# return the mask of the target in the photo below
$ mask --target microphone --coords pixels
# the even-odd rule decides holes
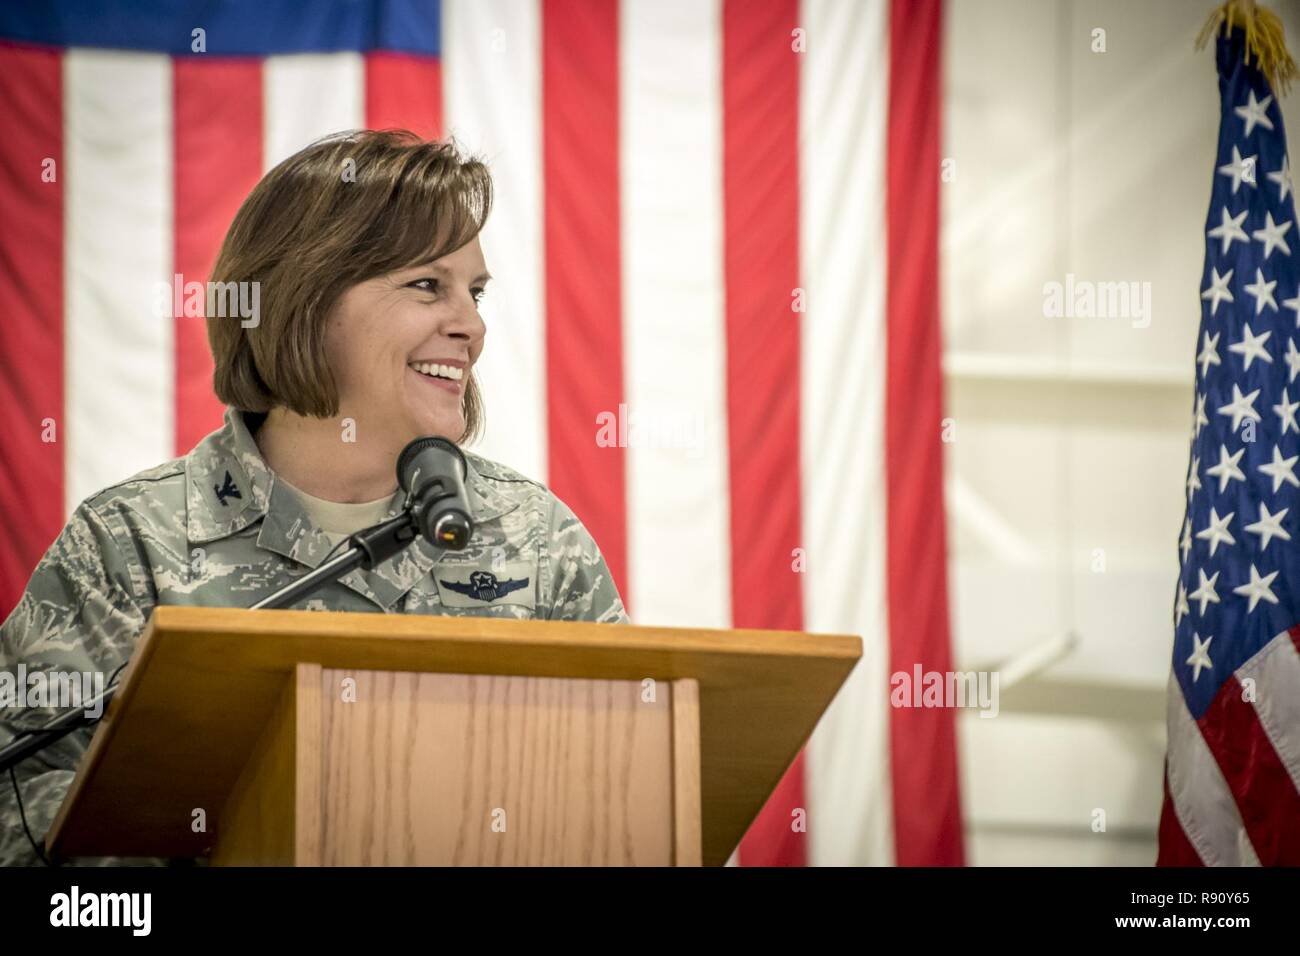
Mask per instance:
[[[397,475],[400,487],[407,493],[407,505],[420,533],[435,546],[450,550],[463,550],[468,543],[474,528],[464,482],[467,468],[463,454],[455,444],[443,437],[422,437],[412,441],[402,450],[397,463]]]

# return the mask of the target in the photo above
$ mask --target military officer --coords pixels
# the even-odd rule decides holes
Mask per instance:
[[[487,169],[448,143],[424,143],[409,133],[365,132],[326,138],[281,163],[255,187],[230,226],[212,277],[214,283],[258,282],[262,312],[254,321],[207,314],[217,394],[228,405],[223,426],[188,453],[99,492],[80,505],[36,569],[18,604],[0,629],[0,670],[114,673],[126,663],[152,609],[160,604],[247,607],[319,564],[346,536],[398,513],[403,503],[394,472],[397,455],[410,439],[432,433],[467,442],[478,430],[483,406],[473,372],[487,332],[477,307],[488,278],[478,237],[491,205]],[[600,550],[573,511],[545,487],[504,465],[466,451],[466,486],[476,528],[466,550],[443,553],[422,539],[372,571],[354,570],[298,605],[307,609],[627,622],[627,614]],[[92,735],[80,729],[17,767],[18,794],[6,780],[0,790],[0,864],[32,864]],[[0,714],[0,745],[55,712],[48,708],[10,707]]]

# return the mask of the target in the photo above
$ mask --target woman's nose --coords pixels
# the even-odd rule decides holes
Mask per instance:
[[[454,308],[447,314],[443,330],[448,336],[472,340],[481,336],[485,330],[484,324],[478,311],[478,304],[468,291],[457,297]]]

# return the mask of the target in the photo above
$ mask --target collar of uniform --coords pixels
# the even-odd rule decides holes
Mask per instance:
[[[241,411],[227,407],[222,428],[203,439],[186,457],[187,485],[187,536],[192,543],[200,544],[234,534],[265,515],[270,509],[275,476],[263,459]],[[466,487],[475,522],[492,521],[517,508],[519,501],[497,489],[481,472],[481,462],[474,454],[466,454],[467,468]]]
[[[241,411],[227,408],[223,428],[207,437],[187,456],[187,537],[195,545],[233,535],[260,519],[264,519],[258,534],[257,545],[314,569],[331,549],[327,537],[312,524],[297,496],[274,475],[262,457]],[[446,554],[420,538],[399,555],[371,571],[353,570],[340,581],[386,609],[391,606]],[[475,523],[490,522],[515,509],[521,502],[497,489],[482,473],[478,457],[467,453],[466,489]],[[391,507],[388,517],[395,515],[400,502]]]
[[[467,464],[466,487],[473,516],[475,522],[484,522],[494,520],[512,511],[520,505],[520,500],[499,490],[495,482],[484,476],[484,468],[488,462],[471,453],[463,453]]]
[[[186,457],[187,489],[187,536],[192,544],[202,544],[237,533],[266,513],[270,502],[273,478],[244,420],[243,412],[227,407],[222,428],[203,439]]]
[[[300,500],[286,484],[272,479],[270,500],[257,537],[257,545],[313,569],[319,566],[333,549],[325,533],[312,523]],[[358,568],[341,577],[339,582],[386,610],[390,608],[428,574],[446,552],[435,547],[422,538],[418,538],[397,555],[369,571]],[[492,520],[518,506],[518,502],[495,490],[471,469],[467,469],[466,489],[476,524]],[[395,499],[385,518],[396,517],[402,505],[400,497]]]

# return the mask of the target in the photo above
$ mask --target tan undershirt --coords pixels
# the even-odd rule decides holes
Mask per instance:
[[[278,479],[298,497],[313,524],[323,531],[332,546],[352,534],[379,523],[386,517],[397,493],[374,501],[358,503],[339,503],[312,496],[279,477]]]

